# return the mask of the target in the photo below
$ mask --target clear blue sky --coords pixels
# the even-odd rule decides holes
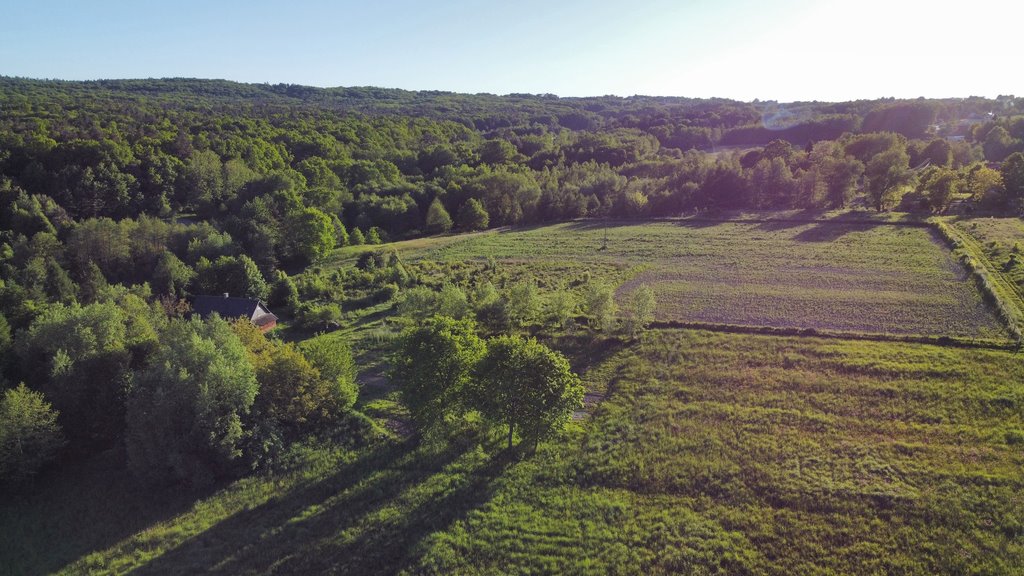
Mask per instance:
[[[893,0],[762,0],[596,0],[418,1],[414,0],[310,1],[0,0],[0,75],[68,79],[190,77],[321,86],[372,86],[505,94],[512,92],[553,93],[564,96],[645,94],[782,100],[843,100],[859,98],[1024,95],[1024,78],[1020,28],[1024,13],[1018,0],[925,1]]]

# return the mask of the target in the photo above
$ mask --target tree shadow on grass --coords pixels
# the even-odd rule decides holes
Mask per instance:
[[[879,223],[871,223],[863,222],[857,223],[845,222],[839,220],[835,221],[822,222],[795,235],[794,240],[801,242],[832,242],[852,232],[864,232],[885,224]]]
[[[606,220],[577,220],[566,223],[562,228],[566,231],[600,231],[606,229],[613,229],[623,227],[632,227],[653,222],[649,220],[638,219],[634,220],[624,219],[608,219]]]
[[[591,368],[600,364],[612,356],[626,348],[630,343],[616,336],[611,337],[603,336],[596,337],[582,329],[579,333],[572,335],[560,335],[551,339],[550,345],[566,356],[573,371],[577,373],[585,373]]]
[[[494,458],[480,467],[446,473],[463,455],[463,450],[452,445],[436,451],[407,442],[379,448],[365,457],[343,467],[331,477],[297,489],[250,510],[235,514],[133,572],[137,574],[196,573],[313,573],[392,574],[414,559],[421,539],[442,529],[488,498],[492,481],[508,464],[504,458]]]
[[[5,494],[0,506],[0,574],[48,574],[77,559],[94,551],[105,549],[156,523],[173,517],[189,509],[194,503],[213,491],[199,492],[175,488],[155,490],[138,483],[127,468],[123,450],[112,450],[81,462],[65,463],[39,479],[33,490]]]
[[[673,221],[674,224],[681,227],[693,229],[699,229],[708,228],[725,224],[728,224],[728,221],[724,219],[716,219],[708,217],[694,217]]]
[[[780,231],[807,226],[812,222],[789,219],[786,220],[773,220],[762,222],[755,227],[755,230],[760,231],[769,232]]]

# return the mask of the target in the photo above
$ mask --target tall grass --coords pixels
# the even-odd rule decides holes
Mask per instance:
[[[1020,347],[1024,339],[1024,313],[1021,309],[1015,292],[998,270],[993,267],[983,252],[973,239],[968,238],[948,224],[939,220],[933,220],[934,228],[959,257],[959,261],[969,271],[985,298],[993,307],[1000,320],[1004,322],[1012,337]]]

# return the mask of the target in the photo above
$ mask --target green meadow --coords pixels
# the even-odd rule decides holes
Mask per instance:
[[[359,410],[376,423],[360,426],[359,438],[311,438],[290,448],[278,469],[199,492],[141,487],[126,471],[123,449],[45,473],[31,492],[7,496],[0,504],[0,574],[268,574],[273,573],[418,574],[1020,574],[1024,559],[1024,364],[1014,351],[882,341],[730,333],[661,327],[634,339],[579,330],[538,333],[543,341],[566,354],[588,388],[586,404],[560,436],[531,452],[509,453],[473,419],[452,421],[445,434],[416,438],[400,425],[404,414],[394,386],[383,377],[387,340],[378,333],[392,306],[387,302],[349,315],[343,330],[323,338],[352,337],[364,373]],[[425,281],[534,278],[541,291],[579,287],[583,278],[614,284],[622,300],[642,282],[655,288],[659,321],[816,329],[855,333],[1005,339],[1006,332],[952,252],[929,228],[883,222],[671,221],[606,225],[580,222],[391,244]],[[338,250],[326,267],[350,268],[367,246]]]
[[[98,477],[100,470],[80,469],[52,479],[33,497],[3,506],[0,547],[7,573],[214,573],[489,574],[512,573],[645,574],[1014,573],[1024,566],[1024,401],[1021,391],[1024,363],[1012,352],[958,349],[919,344],[864,342],[663,330],[649,332],[640,342],[585,345],[563,339],[552,342],[592,365],[584,373],[593,404],[557,441],[542,445],[535,454],[509,459],[484,438],[468,433],[443,444],[384,438],[358,449],[311,445],[293,452],[288,471],[241,480],[189,503],[183,495],[143,492],[118,475]]]

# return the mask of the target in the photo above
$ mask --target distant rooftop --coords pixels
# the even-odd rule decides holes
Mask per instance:
[[[265,331],[276,325],[277,317],[266,308],[259,300],[241,297],[230,297],[227,293],[220,296],[206,295],[197,295],[192,298],[192,311],[204,318],[216,313],[224,319],[245,318]]]

